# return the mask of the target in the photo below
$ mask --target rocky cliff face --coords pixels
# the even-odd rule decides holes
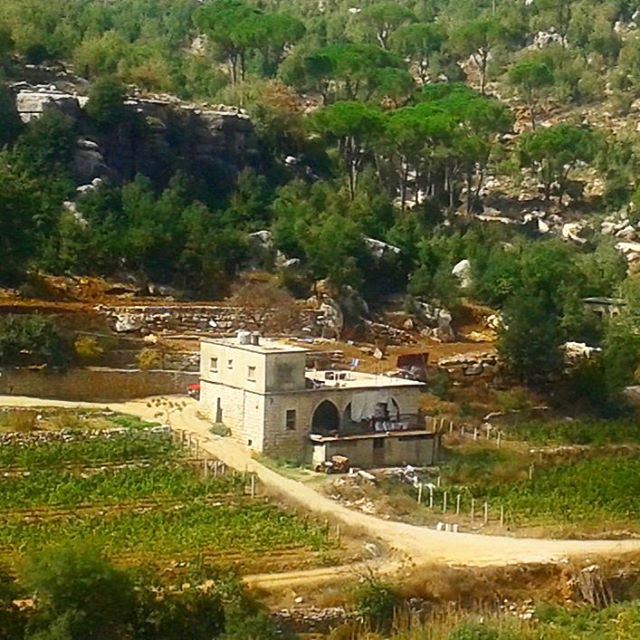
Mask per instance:
[[[78,184],[87,184],[98,177],[119,184],[141,173],[160,183],[165,182],[178,170],[224,185],[239,171],[257,161],[257,144],[253,126],[246,112],[238,108],[225,106],[203,107],[183,102],[172,96],[134,97],[126,102],[131,116],[128,122],[107,132],[96,129],[84,111],[88,98],[72,91],[59,89],[52,85],[34,85],[20,83],[13,85],[18,112],[24,123],[38,118],[49,109],[59,110],[73,120],[79,133],[75,153],[75,173]]]

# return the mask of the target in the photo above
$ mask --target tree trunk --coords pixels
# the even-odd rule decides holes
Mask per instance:
[[[486,92],[486,76],[488,61],[488,50],[482,49],[481,75],[481,95],[485,96]]]
[[[405,159],[402,159],[401,172],[401,212],[404,214],[406,210],[407,190],[408,175],[409,173],[408,163],[406,163]]]

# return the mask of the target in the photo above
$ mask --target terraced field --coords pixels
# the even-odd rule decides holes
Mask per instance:
[[[205,559],[220,565],[231,565],[246,573],[300,569],[334,563],[340,550],[324,525],[302,519],[259,496],[251,498],[247,479],[241,474],[221,471],[214,461],[194,458],[172,443],[171,436],[160,428],[136,426],[117,430],[12,433],[4,431],[0,451],[0,560],[12,564],[25,552],[63,541],[75,540],[95,544],[117,563],[129,566],[177,567]]]

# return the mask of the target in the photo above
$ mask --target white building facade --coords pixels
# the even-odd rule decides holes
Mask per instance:
[[[255,451],[274,457],[318,463],[336,454],[345,455],[357,466],[384,466],[400,464],[431,465],[436,453],[436,437],[426,431],[424,418],[420,413],[420,401],[425,385],[411,380],[346,371],[306,370],[307,349],[287,343],[259,338],[256,334],[240,333],[237,339],[204,339],[201,343],[201,381],[200,400],[203,408],[215,423],[223,423],[230,431],[233,438]]]

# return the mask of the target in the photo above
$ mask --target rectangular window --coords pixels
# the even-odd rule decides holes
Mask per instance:
[[[287,430],[295,430],[296,426],[296,409],[287,409],[286,412],[286,418],[285,422]]]
[[[385,442],[384,438],[377,438],[373,440],[373,449],[376,450],[384,449],[385,443]]]
[[[228,361],[228,369],[233,369],[233,361],[234,360],[230,359]]]
[[[248,369],[248,373],[247,377],[249,381],[255,381],[256,379],[256,367],[254,366],[249,366]]]
[[[217,357],[213,357],[211,358],[210,359],[210,372],[215,373],[219,372],[218,371],[218,359]]]

